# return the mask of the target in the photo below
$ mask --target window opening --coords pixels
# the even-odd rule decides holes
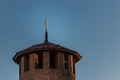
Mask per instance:
[[[75,58],[73,56],[73,73],[75,73]]]
[[[21,60],[20,58],[19,65],[19,75],[21,75]]]
[[[38,69],[36,68],[41,68],[42,70],[43,66],[43,53],[42,52],[34,54],[35,62],[35,68]]]
[[[56,52],[50,52],[50,69],[55,69],[57,66],[57,56]]]
[[[64,56],[64,66],[65,70],[69,70],[69,57],[68,53],[65,53]]]
[[[28,71],[29,69],[29,54],[28,54],[24,56],[24,71]]]

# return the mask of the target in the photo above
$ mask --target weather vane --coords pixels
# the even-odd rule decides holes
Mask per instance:
[[[48,41],[48,31],[47,33],[48,27],[48,19],[46,17],[45,22],[45,31],[46,29],[45,34],[45,41],[43,42],[47,43]]]
[[[45,28],[47,31],[48,27],[48,19],[46,17],[45,22]]]

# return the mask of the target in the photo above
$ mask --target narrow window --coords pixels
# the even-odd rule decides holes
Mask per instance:
[[[42,69],[43,67],[43,53],[41,52],[42,53],[38,53],[34,54],[35,62],[35,68],[38,69],[38,68]]]
[[[28,71],[29,69],[29,55],[28,54],[24,56],[24,71]]]
[[[57,57],[56,54],[57,56],[56,52],[50,52],[50,69],[55,69],[57,66]]]
[[[75,73],[75,58],[73,56],[73,73]]]
[[[19,65],[19,80],[21,80],[21,60],[20,58]]]
[[[19,65],[19,75],[21,75],[21,60],[20,58]]]
[[[64,55],[64,59],[67,63],[68,61],[68,53],[65,53]]]
[[[64,56],[64,66],[65,70],[69,70],[69,58],[68,53],[65,53]]]

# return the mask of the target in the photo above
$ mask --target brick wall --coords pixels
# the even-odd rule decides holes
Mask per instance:
[[[64,61],[63,56],[64,58],[64,53],[60,52],[57,52],[57,68],[55,69],[50,69],[49,64],[50,66],[50,61],[49,52],[45,51],[44,53],[43,51],[43,69],[35,69],[35,65],[34,52],[33,54],[29,54],[30,58],[28,59],[30,59],[30,63],[29,65],[30,67],[28,71],[24,72],[24,57],[21,57],[21,61],[20,66],[21,64],[21,71],[20,69],[21,73],[20,76],[20,80],[75,80],[75,73],[73,71],[73,55],[70,54],[69,56],[69,60],[70,70],[65,70],[64,67],[64,63],[63,63]]]

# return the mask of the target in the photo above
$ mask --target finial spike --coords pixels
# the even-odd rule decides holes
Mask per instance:
[[[48,31],[47,33],[48,27],[48,19],[46,17],[45,22],[45,41],[43,42],[47,43],[48,41]]]

